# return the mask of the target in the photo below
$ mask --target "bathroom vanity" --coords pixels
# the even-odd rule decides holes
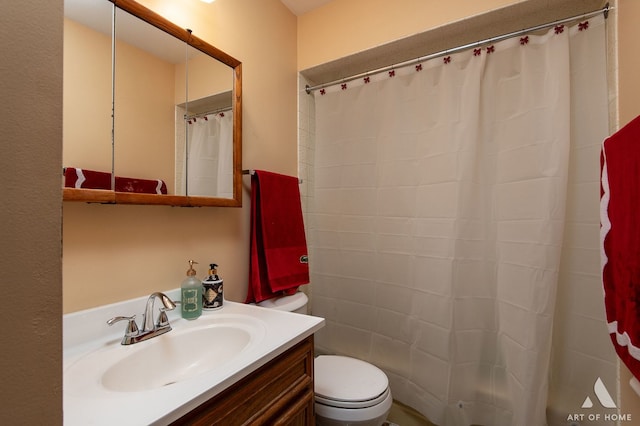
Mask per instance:
[[[137,315],[140,324],[147,297],[136,299],[65,315],[63,319],[64,341],[63,393],[64,397],[64,424],[68,425],[215,424],[283,424],[298,425],[313,424],[314,405],[313,390],[313,334],[324,325],[325,319],[226,301],[222,309],[204,312],[200,318],[190,321],[180,318],[179,309],[168,312],[171,331],[148,340],[130,345],[121,345],[126,324],[120,322],[111,327],[105,323],[112,317]],[[167,293],[174,301],[179,297],[179,289]]]
[[[314,425],[313,362],[313,335],[309,337],[281,355],[176,421],[172,425],[240,425],[244,424],[261,425]]]

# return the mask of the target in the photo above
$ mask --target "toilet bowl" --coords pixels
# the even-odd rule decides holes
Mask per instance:
[[[320,355],[314,359],[314,383],[316,424],[320,426],[379,426],[383,424],[391,408],[392,402],[392,397],[387,377],[383,371],[371,364],[355,358],[335,355]],[[262,307],[306,314],[308,298],[304,293],[298,292],[293,295],[274,298],[258,303]]]
[[[314,385],[315,397],[316,424],[323,426],[356,425],[367,426],[380,426],[385,420],[393,403],[387,376],[380,369],[369,363],[355,358],[333,355],[320,355],[314,359],[315,381]]]

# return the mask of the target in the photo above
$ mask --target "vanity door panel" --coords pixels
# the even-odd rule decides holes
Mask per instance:
[[[281,355],[176,421],[172,425],[222,425],[226,426],[243,425],[314,425],[313,362],[313,335],[306,339]]]

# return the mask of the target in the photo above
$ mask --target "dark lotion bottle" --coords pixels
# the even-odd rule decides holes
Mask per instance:
[[[217,274],[217,269],[218,265],[214,263],[210,264],[209,274],[202,282],[202,290],[203,288],[202,301],[203,309],[212,310],[223,308],[223,281]]]

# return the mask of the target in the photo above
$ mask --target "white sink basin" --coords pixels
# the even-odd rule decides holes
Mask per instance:
[[[256,334],[243,323],[219,323],[217,320],[214,324],[189,330],[179,334],[171,332],[149,341],[136,352],[117,362],[106,371],[102,377],[102,385],[109,390],[122,392],[143,391],[171,385],[218,368],[223,368],[227,362],[247,348]]]
[[[172,330],[154,338],[130,345],[120,345],[126,324],[110,327],[105,323],[108,318],[139,313],[144,308],[147,298],[142,297],[65,315],[63,319],[64,357],[63,386],[65,426],[113,426],[166,425],[179,418],[229,387],[321,328],[325,322],[322,318],[285,312],[227,301],[221,310],[203,312],[202,317],[192,321],[181,319],[179,310],[167,311]],[[174,300],[180,298],[180,288],[165,293]]]
[[[138,392],[152,390],[172,385],[226,367],[229,362],[261,341],[265,333],[265,327],[261,320],[247,316],[221,314],[214,316],[204,316],[184,328],[175,328],[169,332],[151,339],[131,345],[124,346],[117,342],[111,342],[104,347],[86,354],[66,369],[65,374],[66,391],[73,394],[82,395],[103,389],[114,392]]]

